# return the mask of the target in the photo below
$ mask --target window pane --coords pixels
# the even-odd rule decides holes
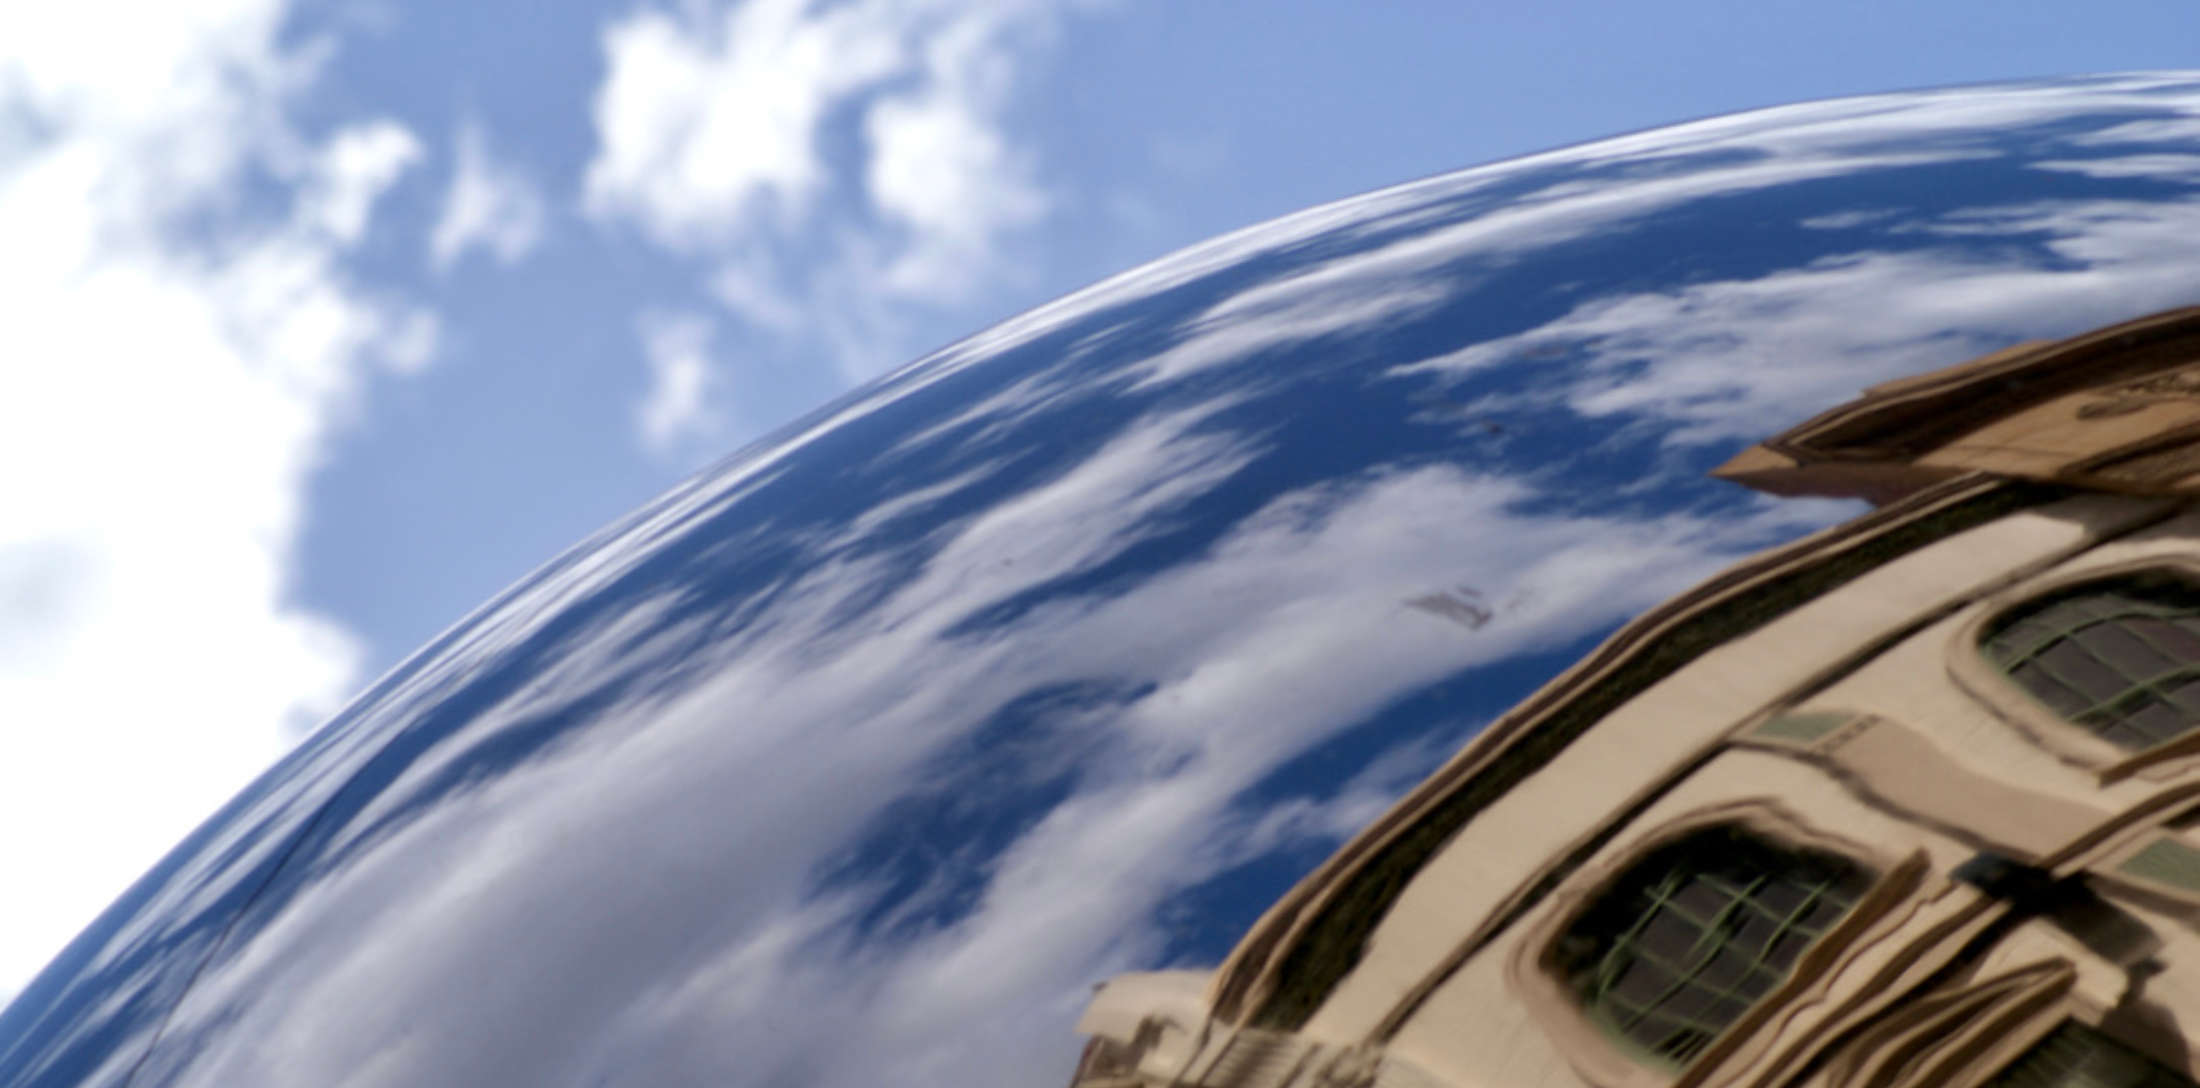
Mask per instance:
[[[1987,1088],[2196,1088],[2192,1080],[2160,1064],[2095,1029],[2073,1021],[2064,1023],[1988,1083]]]
[[[1592,1017],[1633,1049],[1662,1064],[1684,1064],[1786,977],[1805,948],[1844,914],[1870,884],[1873,874],[1837,854],[1790,849],[1730,826],[1704,830],[1655,850],[1629,869],[1560,936],[1555,962]]]
[[[2087,584],[2034,602],[2003,617],[1984,637],[1981,651],[2027,691],[2057,713],[2126,750],[2140,751],[2200,727],[2200,586],[2167,574],[2151,573]]]

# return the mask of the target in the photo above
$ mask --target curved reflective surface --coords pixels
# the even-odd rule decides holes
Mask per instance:
[[[1632,135],[1418,182],[1253,227],[1127,274],[938,353],[698,477],[537,572],[394,671],[184,845],[79,940],[0,1019],[0,1084],[146,1086],[1061,1083],[1080,1044],[1070,1026],[1093,981],[1126,969],[1213,962],[1273,896],[1473,732],[1624,620],[1740,556],[1849,515],[1845,503],[1777,502],[1703,476],[1736,449],[1879,381],[2200,299],[2200,76],[2141,76],[1971,88],[1800,105]]]

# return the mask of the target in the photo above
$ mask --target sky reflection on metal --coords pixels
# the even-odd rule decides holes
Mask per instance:
[[[1130,272],[919,361],[697,477],[531,576],[398,668],[203,829],[76,943],[0,1019],[0,1082],[13,1086],[1028,1084],[1066,1079],[1088,984],[1122,969],[1215,961],[1272,896],[1480,726],[1626,619],[1740,556],[1847,516],[1845,503],[1772,501],[1703,476],[1738,447],[1879,381],[2200,299],[2200,77],[2163,74],[2004,85],[1804,104],[1647,132],[1416,182],[1247,229]]]

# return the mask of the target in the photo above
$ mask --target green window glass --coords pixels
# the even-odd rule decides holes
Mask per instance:
[[[2166,573],[2150,573],[2085,584],[2047,597],[2010,612],[1989,629],[1980,645],[1983,654],[2030,694],[2059,715],[2122,748],[2140,751],[2200,727],[2200,586]]]
[[[1875,876],[1843,856],[1781,845],[1735,826],[1718,826],[1691,834],[1651,851],[1620,875],[1559,937],[1552,960],[1591,1017],[1629,1048],[1653,1063],[1676,1066],[1687,1062],[1787,976],[1804,950],[1850,909]]]
[[[1990,1081],[1986,1088],[2196,1088],[2195,1082],[2095,1029],[2073,1021],[2063,1023]]]

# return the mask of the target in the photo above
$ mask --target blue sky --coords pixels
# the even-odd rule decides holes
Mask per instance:
[[[900,362],[1053,296],[1216,232],[1409,177],[1665,122],[1814,97],[1978,80],[2180,65],[2196,16],[2189,2],[1866,4],[1535,5],[872,0],[573,4],[114,0],[0,12],[0,339],[0,446],[11,454],[0,527],[0,869],[35,894],[0,938],[0,993],[13,988],[168,844],[365,682],[513,579],[697,467]]]

